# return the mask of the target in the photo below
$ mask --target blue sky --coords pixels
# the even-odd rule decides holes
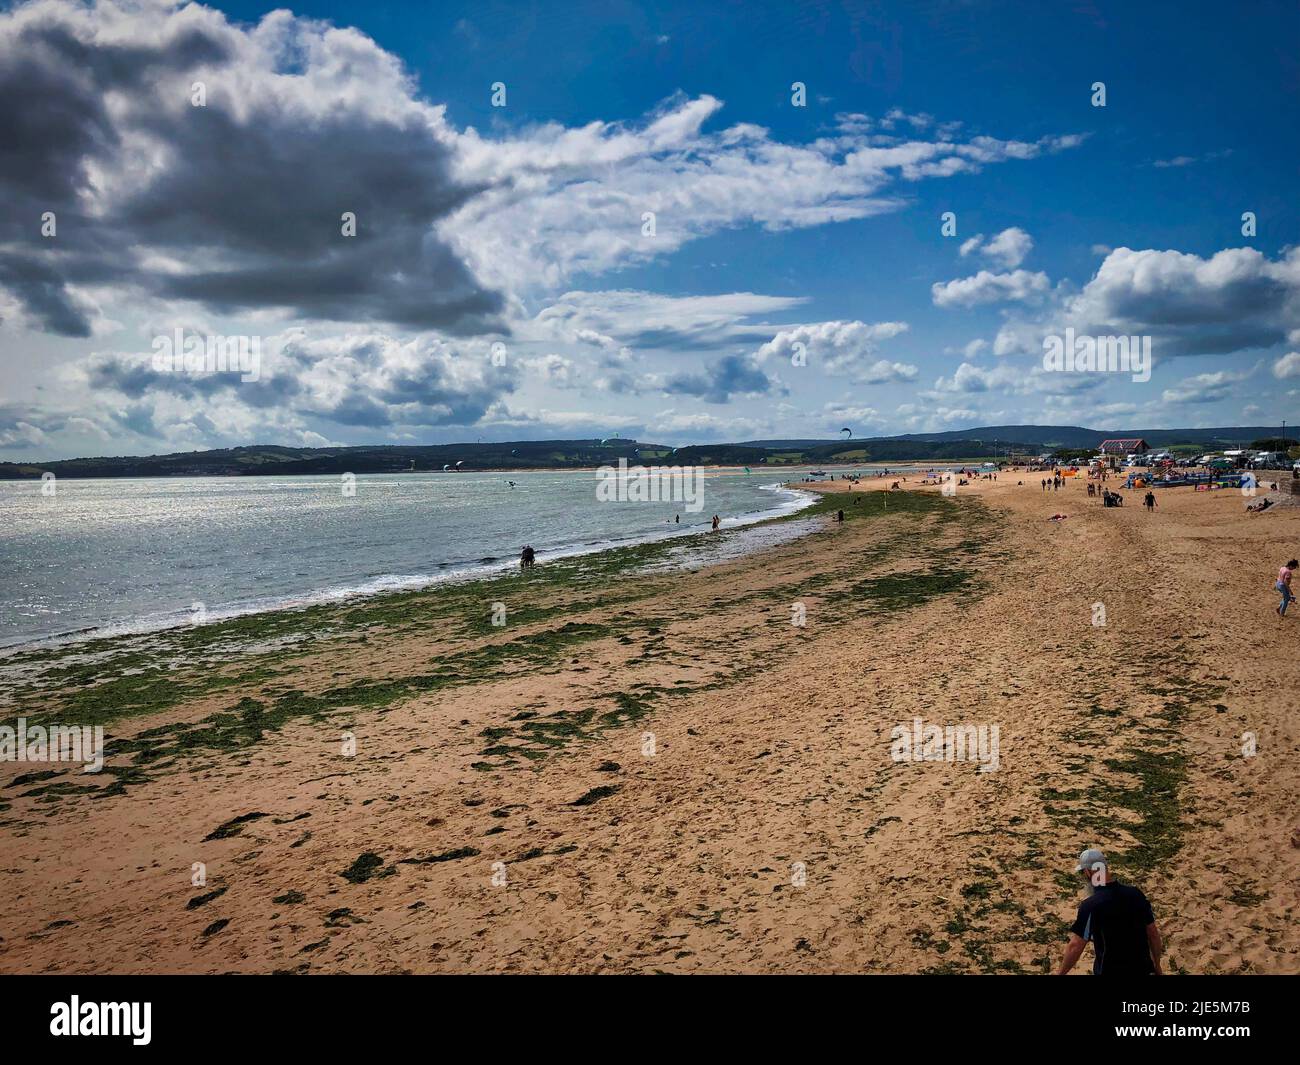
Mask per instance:
[[[1240,15],[1206,4],[295,4],[290,13],[265,5],[73,4],[39,0],[0,13],[0,52],[14,72],[0,87],[12,125],[0,189],[0,459],[183,450],[243,443],[321,444],[622,435],[671,442],[832,435],[844,424],[860,436],[1026,421],[1122,429],[1295,422],[1300,411],[1300,258],[1296,245],[1300,167],[1300,9],[1259,3]],[[1043,371],[1043,340],[1069,327],[1082,335],[1150,337],[1155,367],[1146,382],[1124,373]],[[152,353],[179,328],[187,335],[258,338],[256,375],[159,372]],[[358,215],[356,238],[338,232],[343,211]],[[956,235],[941,234],[943,212],[956,214]],[[39,232],[46,211],[58,218],[57,234]],[[805,106],[793,106],[792,83],[805,85]]]

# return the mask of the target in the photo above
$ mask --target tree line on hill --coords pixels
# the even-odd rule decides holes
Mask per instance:
[[[1251,446],[1261,450],[1282,450],[1296,443],[1265,436],[1267,428],[1138,431],[1108,434],[1080,427],[1006,426],[956,432],[835,440],[772,440],[673,447],[618,438],[539,441],[483,442],[434,445],[366,445],[314,448],[265,445],[149,456],[90,457],[43,462],[0,462],[0,479],[34,479],[49,471],[61,478],[355,474],[418,472],[596,468],[625,459],[629,465],[717,465],[767,468],[873,462],[985,460],[1074,451],[1081,455],[1094,450],[1107,435],[1143,437],[1154,447],[1168,448],[1180,444],[1193,449]]]

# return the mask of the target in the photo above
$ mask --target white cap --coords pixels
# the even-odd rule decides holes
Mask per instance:
[[[1099,849],[1091,848],[1083,850],[1080,855],[1078,863],[1075,870],[1076,873],[1091,872],[1096,863],[1107,864],[1105,856]]]

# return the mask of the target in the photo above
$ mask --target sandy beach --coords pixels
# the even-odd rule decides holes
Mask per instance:
[[[102,774],[63,765],[0,764],[0,972],[304,972],[687,972],[1043,973],[1058,960],[1079,893],[1068,872],[1082,847],[1097,844],[1153,901],[1172,973],[1300,973],[1296,886],[1300,881],[1300,712],[1295,701],[1300,614],[1279,620],[1271,580],[1300,542],[1300,507],[1248,514],[1238,491],[1160,490],[1154,515],[1130,491],[1123,509],[1103,509],[1078,480],[1044,494],[1037,473],[1004,473],[944,497],[910,477],[903,492],[883,491],[888,481],[820,485],[850,519],[838,524],[819,506],[813,533],[749,557],[689,571],[673,566],[672,544],[538,567],[535,574],[225,623],[76,654],[48,652],[18,663],[5,720],[103,723],[111,747]],[[998,726],[999,763],[894,761],[890,733],[919,719],[928,724]],[[1255,736],[1257,754],[1243,757],[1243,733]]]

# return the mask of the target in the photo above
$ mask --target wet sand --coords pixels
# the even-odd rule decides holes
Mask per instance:
[[[243,629],[189,633],[187,646],[210,652],[202,666],[159,649],[81,667],[62,659],[4,713],[71,722],[108,707],[109,770],[94,779],[61,766],[0,764],[0,972],[1041,972],[1058,960],[1078,893],[1066,874],[1084,845],[1110,851],[1115,872],[1146,889],[1168,941],[1167,969],[1193,973],[1300,972],[1295,886],[1300,880],[1300,716],[1295,697],[1300,616],[1278,619],[1271,580],[1300,540],[1300,507],[1247,515],[1237,491],[1158,490],[1159,510],[1103,509],[1078,482],[1044,495],[1037,474],[1002,474],[944,499],[909,476],[906,493],[828,482],[852,520],[839,525],[821,514],[811,535],[699,570],[661,569],[659,554],[615,571],[508,581],[308,614],[309,634],[255,628],[257,650],[210,656]],[[999,770],[982,774],[975,762],[894,762],[890,730],[923,722],[999,726]],[[1258,754],[1242,757],[1244,732],[1257,736]],[[489,623],[499,601],[507,623]]]

